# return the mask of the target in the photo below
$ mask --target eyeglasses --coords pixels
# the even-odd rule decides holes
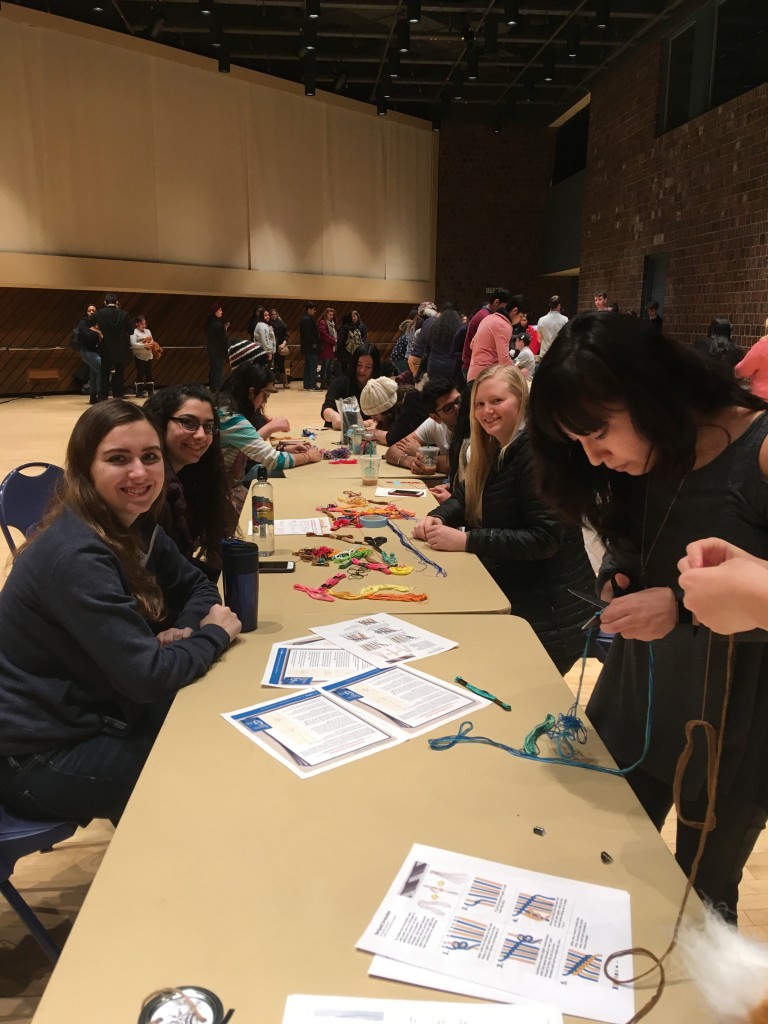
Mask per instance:
[[[219,433],[219,428],[213,421],[200,422],[195,417],[189,416],[173,416],[169,419],[179,424],[182,429],[190,433],[194,433],[202,427],[205,434],[211,436]]]
[[[441,407],[436,409],[437,414],[447,414],[459,407],[461,401],[461,397],[458,398],[448,403]]]

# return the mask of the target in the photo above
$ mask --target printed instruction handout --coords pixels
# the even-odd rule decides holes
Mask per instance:
[[[372,664],[315,634],[273,644],[264,674],[261,681],[262,686],[280,688],[318,686],[350,677],[371,668]]]
[[[487,706],[489,702],[464,689],[407,666],[396,666],[383,669],[373,669],[348,679],[227,713],[221,716],[301,778],[306,778],[397,744]]]
[[[611,952],[632,947],[629,893],[624,891],[543,874],[417,844],[412,849],[357,947],[398,961],[558,1006],[565,1013],[621,1024],[634,1014],[633,988],[615,983],[632,975],[632,958],[612,961],[610,981],[602,969]]]
[[[555,1008],[542,1005],[519,1007],[408,1000],[302,995],[291,995],[287,1000],[282,1024],[331,1024],[335,1021],[342,1021],[346,1024],[447,1024],[562,1024],[562,1014]]]
[[[276,519],[274,525],[274,536],[299,535],[304,535],[308,533],[325,534],[330,534],[330,519],[326,516],[294,519]]]
[[[364,660],[381,667],[442,653],[458,646],[456,642],[428,631],[414,624],[413,620],[400,619],[386,612],[311,628],[313,632]]]
[[[326,516],[301,519],[280,519],[274,521],[274,536],[300,536],[309,533],[330,535],[330,519]],[[253,536],[253,521],[249,518],[247,528],[247,536]]]

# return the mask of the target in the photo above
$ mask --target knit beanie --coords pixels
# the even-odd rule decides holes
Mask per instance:
[[[239,366],[256,361],[267,362],[268,355],[259,342],[252,339],[245,339],[231,343],[228,349],[228,355],[231,368],[233,371]]]
[[[360,406],[363,412],[367,416],[383,413],[390,409],[396,404],[398,393],[398,385],[394,379],[387,377],[372,378],[365,384],[360,397]]]

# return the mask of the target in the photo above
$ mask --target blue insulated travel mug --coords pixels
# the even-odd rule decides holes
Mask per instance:
[[[243,633],[256,630],[258,622],[259,560],[259,547],[255,544],[234,539],[224,539],[222,543],[222,570],[224,597],[224,602],[240,619]]]

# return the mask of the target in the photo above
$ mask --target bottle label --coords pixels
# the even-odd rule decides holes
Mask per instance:
[[[254,528],[274,525],[274,508],[273,501],[268,497],[264,495],[254,494],[252,500],[252,516]]]

